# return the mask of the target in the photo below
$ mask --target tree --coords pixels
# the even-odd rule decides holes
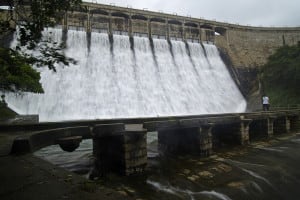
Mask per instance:
[[[0,40],[18,30],[18,41],[17,46],[13,49],[6,46],[2,42],[0,46],[0,90],[16,92],[24,91],[38,93],[42,93],[43,91],[41,84],[39,83],[40,77],[39,73],[31,66],[42,67],[46,66],[51,70],[56,71],[56,65],[59,64],[68,65],[77,62],[73,59],[65,56],[63,52],[64,44],[58,44],[48,39],[44,40],[42,36],[42,32],[45,28],[54,26],[62,19],[67,11],[71,11],[79,7],[81,3],[81,0],[7,0],[1,3],[6,6],[5,9],[0,10]],[[33,52],[40,52],[37,54],[33,54]]]
[[[280,48],[272,55],[268,58],[268,62],[263,66],[261,75],[264,88],[265,92],[270,96],[273,103],[278,105],[287,104],[300,104],[300,83],[299,85],[300,77],[300,42],[298,45],[290,46],[284,46]]]

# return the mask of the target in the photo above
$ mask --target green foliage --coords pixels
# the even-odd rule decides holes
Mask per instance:
[[[43,39],[42,32],[45,28],[53,26],[64,17],[65,13],[79,8],[81,0],[29,0],[4,0],[1,5],[7,5],[10,9],[0,12],[0,38],[5,35],[14,32],[18,29],[18,43],[15,49],[13,50],[0,45],[0,90],[6,90],[15,92],[22,91],[28,91],[37,93],[44,92],[39,82],[41,76],[30,66],[34,65],[38,67],[47,67],[51,70],[56,71],[57,64],[69,65],[69,63],[77,63],[74,59],[66,57],[63,52],[64,44],[58,44],[48,39]]]
[[[262,70],[261,75],[264,91],[270,97],[272,104],[280,105],[295,104],[299,104],[300,102],[300,56],[300,44],[293,46],[284,46],[280,48],[272,55],[268,59],[267,64],[263,66]]]
[[[0,90],[17,92],[18,91],[24,91],[38,93],[44,93],[41,84],[39,83],[40,77],[39,72],[35,71],[31,66],[27,64],[26,60],[15,51],[8,49],[0,48]]]

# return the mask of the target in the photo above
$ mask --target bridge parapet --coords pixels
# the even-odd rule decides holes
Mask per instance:
[[[16,137],[13,143],[11,153],[16,153],[16,154],[33,152],[50,145],[60,144],[63,145],[62,143],[62,139],[67,138],[69,138],[69,143],[73,143],[75,140],[72,140],[72,137],[77,136],[78,136],[82,139],[86,139],[91,138],[90,129],[88,126],[82,126],[80,127],[70,127],[55,129],[46,130],[33,132],[29,132],[23,135],[19,136]],[[78,141],[78,146],[74,147],[73,151],[74,150],[78,147],[81,140],[77,140],[75,141]]]

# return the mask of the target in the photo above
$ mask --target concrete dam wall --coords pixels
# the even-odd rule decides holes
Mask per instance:
[[[265,63],[268,56],[281,46],[296,44],[300,39],[300,28],[270,28],[242,26],[206,20],[141,10],[89,3],[84,3],[83,7],[71,13],[62,13],[64,17],[56,29],[45,31],[46,37],[54,37],[58,43],[62,38],[67,38],[67,45],[66,54],[80,61],[79,68],[61,70],[61,74],[51,79],[49,72],[42,72],[43,87],[47,89],[45,96],[33,95],[25,95],[17,98],[11,97],[10,102],[15,109],[23,114],[33,114],[42,113],[41,120],[68,120],[70,115],[75,119],[90,118],[142,117],[142,116],[199,114],[233,112],[245,112],[245,103],[238,90],[231,79],[223,62],[225,62],[233,79],[248,102],[248,109],[257,109],[251,105],[259,105],[259,85],[256,72],[259,66]],[[95,86],[95,82],[99,82],[100,89]],[[55,106],[63,104],[60,108]],[[25,6],[21,9],[29,9]],[[69,88],[65,90],[62,86]]]
[[[102,32],[110,34],[118,34],[132,36],[146,36],[146,37],[193,41],[212,42],[218,47],[223,48],[229,55],[235,67],[245,67],[254,68],[265,63],[268,56],[272,54],[277,48],[283,45],[296,45],[300,39],[300,27],[255,27],[238,25],[208,20],[149,11],[98,4],[90,3],[84,3],[82,8],[64,15],[65,17],[61,24],[64,29],[76,29],[85,30],[88,32]]]
[[[223,54],[222,58],[230,69],[232,75],[243,94],[249,101],[249,109],[257,109],[257,106],[251,106],[253,97],[257,100],[257,93],[259,93],[259,84],[257,78],[257,72],[260,67],[266,63],[268,57],[279,47],[283,45],[296,45],[300,40],[300,27],[258,27],[244,26],[214,21],[194,18],[136,9],[97,4],[89,3],[85,3],[81,10],[66,14],[64,19],[61,24],[64,29],[82,29],[88,32],[102,32],[110,34],[117,34],[128,35],[129,37],[136,36],[143,36],[153,38],[159,38],[184,41],[197,42],[210,42],[215,44]]]

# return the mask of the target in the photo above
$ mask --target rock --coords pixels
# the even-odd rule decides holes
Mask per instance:
[[[189,179],[191,181],[197,181],[200,177],[197,175],[193,175],[186,178]]]
[[[222,173],[223,172],[221,168],[220,170],[218,167],[215,167],[211,168],[211,169],[219,173]]]
[[[187,169],[185,169],[184,168],[183,173],[187,175],[190,174],[191,170]]]
[[[124,196],[128,196],[126,192],[124,191],[117,191],[118,193]]]
[[[198,175],[201,177],[206,178],[209,179],[207,178],[212,178],[214,176],[211,172],[207,171],[201,171],[203,172],[199,172]]]
[[[196,179],[192,176],[188,177],[187,178],[187,179],[194,182]]]
[[[240,182],[232,182],[226,185],[230,186],[228,187],[239,188],[243,188],[244,187],[244,183]]]
[[[220,169],[225,172],[229,172],[232,171],[232,167],[228,165],[224,164],[221,164],[216,167],[219,169]]]
[[[124,187],[124,188],[127,193],[128,194],[133,195],[135,192],[136,191],[128,187]]]

